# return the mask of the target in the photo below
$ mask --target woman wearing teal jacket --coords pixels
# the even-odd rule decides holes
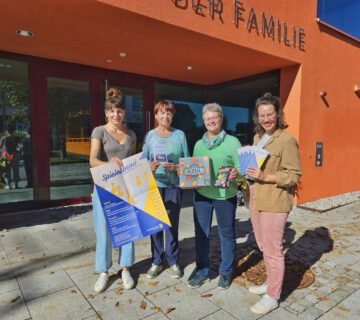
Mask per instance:
[[[221,262],[219,271],[220,275],[218,284],[218,288],[223,289],[227,289],[231,284],[236,243],[235,236],[235,221],[237,185],[235,180],[238,174],[239,164],[236,150],[242,146],[237,138],[227,134],[222,128],[223,118],[223,112],[221,106],[215,103],[211,103],[204,106],[202,114],[204,123],[207,131],[201,139],[195,144],[193,156],[208,156],[210,160],[211,182],[211,186],[195,190],[194,195],[194,213],[196,256],[196,275],[188,282],[188,286],[192,288],[197,288],[210,279],[209,274],[209,238],[212,220],[212,215],[215,208],[218,227],[218,231],[221,244]],[[232,167],[229,179],[230,182],[228,188],[220,188],[213,186],[220,166]]]
[[[163,271],[163,264],[165,257],[169,266],[169,273],[172,278],[181,278],[183,274],[179,264],[178,232],[181,203],[181,191],[179,187],[179,178],[177,172],[179,158],[184,157],[188,157],[189,153],[185,135],[183,131],[171,127],[172,121],[175,114],[175,106],[168,100],[163,100],[156,103],[154,107],[155,118],[158,124],[156,128],[148,132],[146,136],[143,148],[144,155],[150,162],[150,166],[153,172],[156,182],[158,188],[168,214],[172,227],[152,235],[151,237],[152,264],[147,273],[147,277],[152,279],[157,277]]]

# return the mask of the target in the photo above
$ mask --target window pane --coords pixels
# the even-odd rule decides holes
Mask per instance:
[[[191,153],[196,142],[203,134],[205,130],[202,119],[202,108],[205,102],[203,88],[187,87],[158,83],[155,86],[155,94],[156,100],[161,100],[166,99],[173,102],[176,110],[174,119],[173,120],[173,127],[181,130],[185,132],[190,152]]]
[[[360,27],[359,23],[360,13],[360,0],[318,0],[318,16],[321,20],[350,35],[355,37],[360,40]]]
[[[228,133],[238,137],[242,145],[247,145],[252,143],[253,135],[253,126],[251,118],[253,109],[256,99],[264,94],[264,93],[269,92],[275,95],[279,95],[279,91],[278,82],[279,82],[278,73],[276,73],[257,78],[245,80],[241,80],[237,83],[213,88],[210,95],[212,101],[219,103],[223,107],[224,117],[223,127]]]
[[[0,59],[0,165],[0,203],[4,203],[15,202],[33,199],[33,192],[32,187],[33,183],[32,166],[31,127],[30,119],[29,91],[27,63],[6,59]]]
[[[74,198],[84,196],[89,196],[91,191],[91,179],[88,162],[90,149],[90,100],[89,85],[87,82],[56,78],[48,78],[47,82],[48,86],[49,137],[50,155],[50,199],[61,199]]]

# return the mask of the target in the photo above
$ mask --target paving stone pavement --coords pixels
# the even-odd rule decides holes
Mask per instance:
[[[249,308],[260,298],[248,292],[247,288],[250,284],[242,274],[236,276],[229,290],[217,290],[219,255],[219,245],[215,220],[212,228],[211,249],[211,281],[197,289],[189,289],[186,284],[194,269],[194,231],[191,206],[184,207],[181,212],[180,227],[180,243],[181,265],[184,269],[184,276],[180,280],[172,279],[166,269],[157,279],[147,279],[145,273],[150,264],[150,242],[148,238],[136,243],[136,261],[131,270],[137,285],[133,290],[124,290],[116,264],[111,268],[109,286],[105,292],[97,294],[92,289],[98,275],[94,272],[95,238],[92,226],[92,211],[89,205],[65,207],[0,216],[0,316],[1,320],[84,319],[141,319],[156,320],[171,319],[175,320],[186,319],[228,320],[235,319],[325,319],[360,319],[360,200],[320,214],[296,208],[290,213],[285,234],[286,256],[312,269],[316,279],[308,288],[296,289],[298,279],[292,279],[289,290],[283,294],[280,307],[269,314],[261,317],[251,313]],[[256,248],[247,209],[239,206],[236,218],[237,246],[237,258],[241,259]]]

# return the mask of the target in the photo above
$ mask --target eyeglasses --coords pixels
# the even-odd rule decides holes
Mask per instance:
[[[204,121],[205,123],[213,121],[218,121],[220,119],[219,115],[218,117],[214,117],[204,118]]]
[[[271,119],[275,118],[277,114],[275,113],[270,113],[272,114],[262,115],[258,116],[259,120]]]

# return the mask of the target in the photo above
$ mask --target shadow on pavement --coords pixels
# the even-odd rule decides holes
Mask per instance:
[[[27,211],[16,213],[12,213],[1,215],[0,224],[0,230],[5,229],[14,229],[24,227],[28,227],[36,225],[49,224],[59,222],[63,220],[69,219],[71,217],[83,214],[93,209],[91,204],[83,204],[85,205],[62,207],[57,207],[39,210]]]
[[[329,230],[325,227],[320,226],[312,230],[306,230],[302,236],[293,243],[291,243],[285,255],[285,273],[283,289],[281,299],[283,301],[295,290],[298,288],[307,270],[311,268],[316,262],[320,260],[323,254],[332,251],[334,242],[330,235]]]
[[[327,228],[323,227],[318,227],[312,230],[306,230],[303,235],[294,241],[296,231],[290,227],[291,223],[287,221],[284,238],[285,262],[285,272],[281,298],[283,302],[294,290],[308,286],[314,281],[314,275],[309,270],[316,262],[320,260],[323,254],[329,252],[333,249],[333,241]],[[247,241],[238,245],[239,259],[236,263],[235,268],[235,276],[239,276],[246,274],[246,279],[256,284],[263,284],[266,280],[266,273],[262,255],[257,246],[252,232],[250,230]]]

